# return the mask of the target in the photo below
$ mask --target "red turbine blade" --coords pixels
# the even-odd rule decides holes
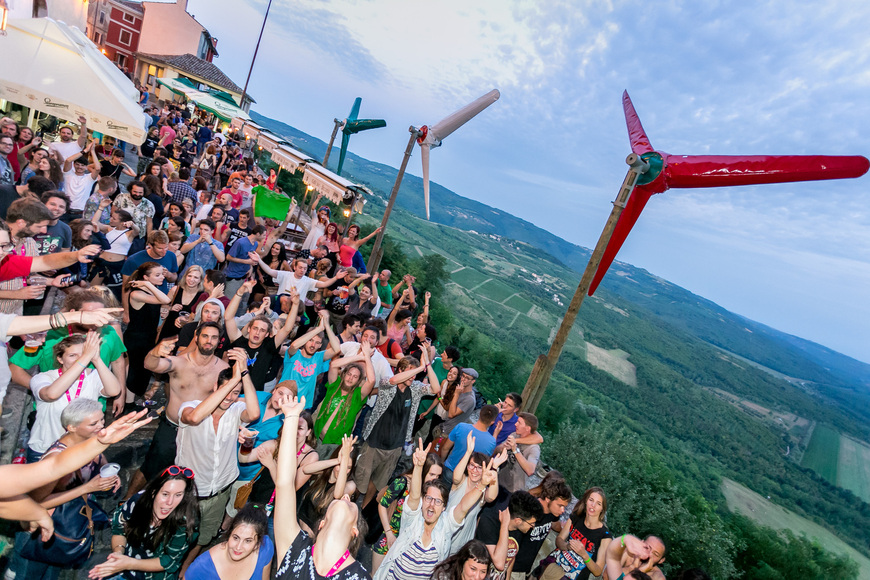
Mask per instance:
[[[645,153],[653,152],[654,151],[646,134],[643,128],[637,113],[626,90],[623,95],[623,100],[624,112],[632,151],[639,156]]]
[[[862,156],[778,156],[774,155],[744,156],[690,156],[668,155],[666,159],[666,180],[669,188],[679,188],[719,187],[849,178],[855,178],[864,175],[870,167],[870,161]]]
[[[637,186],[632,193],[624,209],[621,214],[599,264],[592,282],[587,295],[592,296],[606,273],[651,196],[660,191],[642,186]]]

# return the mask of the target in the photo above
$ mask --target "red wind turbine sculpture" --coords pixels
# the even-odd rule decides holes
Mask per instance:
[[[870,168],[870,160],[863,156],[781,155],[672,155],[662,151],[654,150],[626,90],[623,94],[623,106],[632,152],[626,160],[630,167],[612,211],[554,339],[547,354],[538,356],[523,393],[524,409],[532,413],[538,405],[585,296],[593,295],[650,198],[671,188],[703,188],[853,178],[862,177]]]

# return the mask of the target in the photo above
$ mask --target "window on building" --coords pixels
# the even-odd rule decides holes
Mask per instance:
[[[99,32],[94,32],[94,37],[93,39],[95,44],[99,46],[103,43],[103,38],[101,33]]]
[[[127,65],[127,56],[119,53],[117,54],[116,55],[116,62],[119,67],[123,69],[125,69]]]
[[[104,24],[105,22],[106,13],[103,11],[101,11],[99,15],[99,22],[100,24]]]
[[[124,12],[123,17],[124,22],[132,23],[130,24],[135,23],[136,18],[132,15]]]
[[[130,32],[126,30],[120,30],[119,41],[122,45],[130,46],[132,38],[132,36]]]

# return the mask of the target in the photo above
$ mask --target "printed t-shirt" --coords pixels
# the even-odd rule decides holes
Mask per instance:
[[[32,237],[37,244],[39,254],[43,255],[60,252],[62,248],[71,248],[72,238],[72,233],[70,227],[64,222],[58,221],[55,225],[48,225],[46,234],[38,234]]]
[[[264,421],[262,421],[272,396],[272,393],[261,391],[257,393],[260,410],[260,415],[258,421],[248,425],[247,429],[258,432],[254,443],[255,447],[264,442],[277,439],[278,433],[284,422],[284,414],[280,413]],[[249,463],[239,463],[239,480],[244,481],[252,480],[263,465],[256,460]],[[244,401],[244,396],[242,395],[239,400]]]
[[[551,514],[545,514],[537,520],[536,524],[528,534],[524,536],[520,544],[513,571],[514,573],[518,572],[526,574],[530,573],[537,555],[544,541],[549,533],[552,523],[558,519]]]
[[[312,548],[314,543],[304,531],[300,530],[287,552],[282,556],[275,575],[275,580],[320,580],[325,578],[316,572],[312,555]],[[365,567],[357,561],[355,561],[330,576],[328,580],[370,580],[371,577]]]
[[[247,353],[248,359],[247,366],[251,380],[258,391],[262,391],[266,382],[268,381],[268,373],[274,359],[280,356],[280,352],[276,346],[273,338],[268,335],[259,347],[255,348],[250,346],[246,337],[241,336],[232,343],[233,348],[238,347],[243,348]]]
[[[323,444],[341,444],[342,436],[351,434],[357,416],[365,404],[365,400],[361,397],[361,389],[358,384],[350,394],[343,394],[340,390],[341,376],[333,382],[328,384],[320,413],[316,418],[314,432],[319,439],[323,430],[334,411],[347,403],[348,407],[346,412],[340,410],[332,421],[326,433],[322,438]],[[366,380],[361,377],[361,381]]]
[[[579,541],[592,559],[596,559],[598,550],[603,539],[613,536],[606,526],[595,529],[589,529],[585,524],[585,515],[577,516],[572,514],[571,519],[572,528],[568,538]],[[555,563],[562,567],[564,576],[572,580],[587,580],[592,573],[577,553],[572,550],[562,551],[558,549],[555,553]]]
[[[284,368],[279,381],[292,380],[296,381],[297,387],[297,394],[298,398],[306,397],[306,409],[312,409],[314,400],[315,385],[318,375],[329,370],[330,362],[324,360],[325,351],[318,351],[310,358],[302,355],[301,349],[290,357],[288,350],[284,357]]]
[[[249,259],[248,253],[256,250],[258,243],[250,241],[247,236],[237,240],[230,249],[228,255],[238,259]],[[235,279],[242,278],[251,270],[252,265],[228,261],[225,270],[226,277]]]
[[[488,545],[497,546],[500,536],[501,524],[498,518],[498,511],[494,509],[486,509],[481,512],[474,538]],[[496,569],[494,565],[490,565],[489,580],[506,580],[506,572],[516,557],[519,549],[519,542],[517,536],[521,532],[517,531],[508,533],[508,547],[504,570],[500,571]]]

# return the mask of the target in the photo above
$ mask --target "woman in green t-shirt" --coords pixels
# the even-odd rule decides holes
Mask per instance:
[[[371,359],[373,348],[365,341],[357,354],[333,361],[330,367],[326,394],[315,414],[315,433],[323,445],[334,446],[341,444],[343,436],[351,434],[357,416],[363,407],[374,386],[375,375]]]

